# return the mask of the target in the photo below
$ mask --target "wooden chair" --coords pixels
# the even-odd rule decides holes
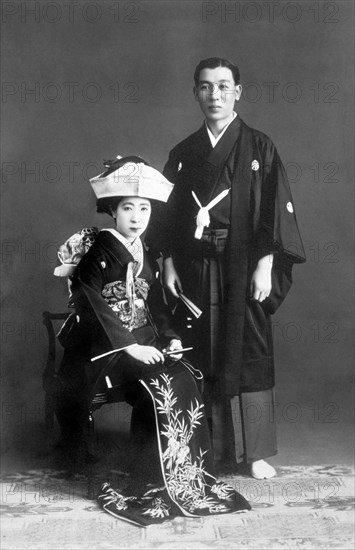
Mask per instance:
[[[42,379],[45,396],[44,410],[45,420],[45,427],[47,434],[53,434],[56,405],[57,400],[60,399],[65,391],[65,386],[59,372],[61,357],[63,354],[63,348],[58,339],[58,331],[65,321],[75,313],[69,312],[54,313],[45,310],[42,314],[44,324],[47,330],[48,340],[48,351],[46,365],[44,370]],[[94,440],[94,412],[106,404],[125,401],[123,393],[119,388],[114,388],[114,391],[109,390],[102,392],[96,393],[90,405],[87,422],[88,443],[91,451],[95,447]]]
[[[43,373],[42,380],[43,388],[45,392],[44,411],[45,419],[45,428],[48,433],[54,428],[55,408],[55,403],[59,396],[62,389],[62,384],[59,376],[60,358],[58,360],[59,343],[57,339],[57,332],[55,329],[55,323],[60,321],[62,324],[69,316],[71,312],[59,313],[52,313],[48,311],[44,311],[42,314],[44,324],[47,330],[48,342],[48,351],[46,365]]]

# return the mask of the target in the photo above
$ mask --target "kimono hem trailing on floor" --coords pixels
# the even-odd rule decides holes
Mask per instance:
[[[139,487],[129,488],[122,491],[112,489],[108,483],[104,484],[98,499],[104,510],[117,517],[144,527],[154,523],[160,523],[180,515],[191,517],[201,517],[217,514],[235,513],[250,510],[250,506],[246,500],[230,486],[223,482],[218,482],[212,474],[213,470],[212,452],[209,443],[209,434],[203,404],[196,384],[183,362],[179,362],[166,367],[155,368],[156,374],[152,377],[141,379],[140,382],[151,397],[154,406],[160,464],[162,473],[162,481],[153,485],[147,482]]]

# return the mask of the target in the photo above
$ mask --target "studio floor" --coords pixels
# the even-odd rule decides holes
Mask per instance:
[[[194,519],[179,517],[159,525],[141,528],[110,516],[99,508],[95,497],[103,480],[109,480],[117,489],[127,480],[125,453],[127,442],[127,421],[131,412],[125,404],[109,406],[96,413],[97,463],[88,466],[84,464],[73,472],[61,450],[54,447],[58,435],[56,427],[51,434],[44,435],[42,423],[31,423],[28,418],[22,426],[22,435],[14,443],[4,433],[2,451],[1,550],[15,550],[154,549],[160,550],[185,549],[246,549],[250,550],[307,549],[330,549],[349,550],[354,547],[354,439],[351,421],[351,406],[339,405],[340,401],[325,399],[316,406],[313,400],[289,400],[284,392],[284,400],[277,405],[276,414],[279,448],[278,454],[270,459],[277,471],[277,476],[269,480],[258,481],[243,473],[222,473],[218,476],[232,485],[250,501],[252,511],[233,515]]]

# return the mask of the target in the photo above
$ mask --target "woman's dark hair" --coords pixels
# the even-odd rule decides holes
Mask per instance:
[[[123,166],[128,163],[142,163],[148,166],[150,165],[147,162],[141,158],[137,156],[128,156],[113,160],[105,160],[104,165],[107,169],[100,177],[107,177],[111,173],[117,170]],[[124,197],[105,197],[97,200],[96,204],[98,213],[106,213],[112,216],[112,212],[116,210],[119,203]]]
[[[238,85],[240,81],[240,75],[239,68],[234,64],[230,61],[226,59],[218,57],[211,57],[213,58],[208,58],[201,61],[196,67],[194,74],[194,81],[196,86],[198,85],[200,76],[200,72],[204,69],[208,68],[209,69],[214,69],[220,67],[225,67],[231,70],[235,84]]]
[[[122,197],[105,197],[97,200],[96,204],[98,213],[106,213],[110,215],[111,216],[113,216],[113,212],[117,209],[119,202],[124,198]]]

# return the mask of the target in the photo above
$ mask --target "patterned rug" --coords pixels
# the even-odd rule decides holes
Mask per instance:
[[[278,468],[278,476],[269,480],[258,481],[245,476],[223,476],[224,480],[233,485],[252,505],[252,511],[234,515],[209,517],[196,519],[178,518],[163,524],[142,528],[116,519],[101,510],[94,499],[100,484],[100,477],[89,478],[83,474],[69,475],[65,470],[42,469],[3,474],[1,484],[2,495],[1,510],[1,550],[32,550],[137,549],[156,549],[160,550],[185,549],[246,549],[250,550],[297,549],[332,549],[347,550],[354,548],[354,472],[350,467],[329,465],[325,466],[295,466]],[[110,470],[110,484],[118,488],[128,480],[124,472]]]

